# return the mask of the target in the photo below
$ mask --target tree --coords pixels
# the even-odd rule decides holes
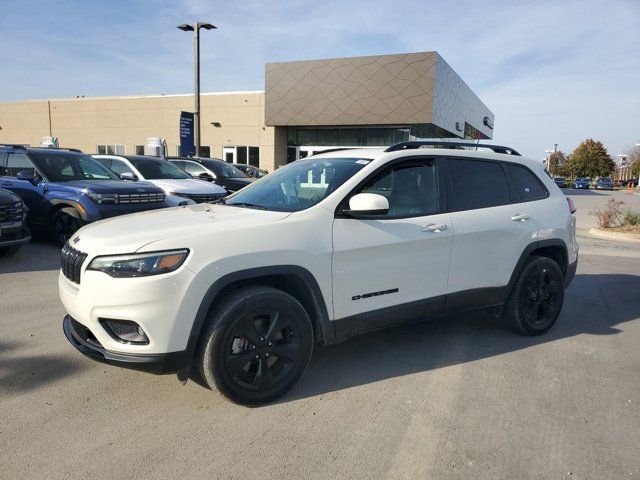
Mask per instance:
[[[566,168],[570,171],[572,175],[580,177],[588,177],[592,178],[609,176],[615,171],[615,163],[602,143],[591,139],[587,139],[580,144],[573,152],[570,156],[566,164]]]
[[[627,158],[628,162],[631,166],[631,171],[633,175],[637,177],[640,173],[640,147],[636,146],[627,150]]]
[[[565,167],[566,166],[567,158],[565,154],[559,150],[550,154],[547,167],[548,171],[554,176],[566,176],[567,174]]]

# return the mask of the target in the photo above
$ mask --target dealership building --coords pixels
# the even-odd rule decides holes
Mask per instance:
[[[265,65],[265,91],[244,91],[201,94],[201,154],[238,163],[248,163],[272,171],[282,165],[329,148],[384,146],[403,141],[423,138],[492,139],[494,115],[437,52],[416,53],[273,63]],[[168,95],[151,95],[33,100],[0,104],[0,143],[18,143],[36,146],[45,135],[58,138],[60,147],[74,147],[88,153],[142,154],[148,138],[164,138],[167,155],[180,155],[179,115],[193,110],[194,94]]]

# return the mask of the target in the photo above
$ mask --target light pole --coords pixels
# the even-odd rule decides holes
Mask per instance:
[[[554,173],[551,168],[551,162],[550,164],[551,156],[551,155],[557,152],[557,149],[558,143],[554,144],[554,150],[545,150],[545,153],[549,153],[547,163],[548,169],[550,174],[553,175]]]
[[[194,32],[194,59],[195,81],[195,93],[194,116],[194,129],[195,151],[195,156],[200,157],[201,138],[200,119],[200,57],[199,32],[201,28],[208,30],[216,29],[217,27],[209,23],[201,22],[197,22],[193,25],[187,24],[178,25],[177,28],[185,32],[192,31]]]

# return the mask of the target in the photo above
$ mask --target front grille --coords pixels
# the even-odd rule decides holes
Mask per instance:
[[[190,199],[198,203],[203,203],[212,202],[216,201],[225,196],[225,194],[195,194],[179,193],[180,196]]]
[[[117,194],[117,204],[127,204],[148,203],[165,202],[165,195],[162,191],[157,193],[147,193],[125,194]]]
[[[81,268],[87,257],[87,254],[71,247],[67,242],[62,249],[61,262],[61,268],[65,277],[76,284],[80,284]]]
[[[22,222],[23,214],[22,202],[17,202],[9,204],[0,205],[0,224]]]
[[[81,340],[85,342],[91,343],[97,346],[102,347],[100,343],[91,331],[87,327],[80,323],[75,320],[76,319],[71,318],[72,327],[74,335]]]

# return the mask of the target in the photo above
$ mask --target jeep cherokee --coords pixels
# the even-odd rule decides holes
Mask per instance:
[[[69,342],[85,355],[102,362],[159,373],[175,372],[184,380],[196,368],[208,386],[240,404],[255,405],[270,402],[286,393],[305,372],[315,344],[332,344],[364,331],[476,309],[487,309],[502,315],[520,334],[541,335],[555,323],[563,304],[564,290],[575,274],[578,254],[573,207],[539,162],[526,159],[509,147],[473,145],[474,151],[460,149],[466,144],[408,142],[387,148],[332,151],[288,164],[216,204],[191,205],[104,221],[82,228],[63,249],[58,292],[68,314],[62,324]]]

